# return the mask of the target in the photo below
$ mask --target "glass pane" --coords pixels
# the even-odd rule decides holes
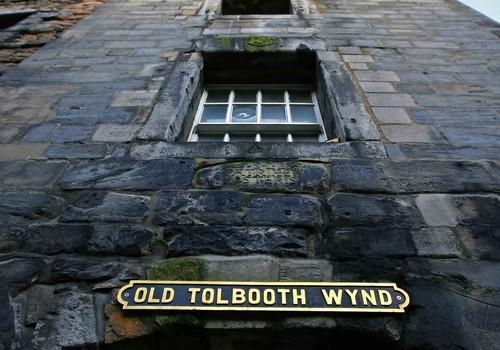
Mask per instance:
[[[231,134],[230,137],[230,142],[255,142],[256,134]]]
[[[319,138],[319,134],[315,133],[311,134],[292,134],[293,142],[318,142]]]
[[[262,105],[262,122],[269,122],[282,123],[286,122],[285,108],[284,105]]]
[[[256,105],[233,105],[232,122],[237,123],[249,123],[256,122]]]
[[[290,106],[291,110],[292,121],[298,123],[317,123],[316,119],[313,106],[302,106],[292,105]]]
[[[225,122],[226,118],[227,105],[205,105],[201,119],[201,122]]]
[[[265,134],[261,133],[261,142],[286,142],[287,140],[287,134]]]
[[[229,100],[229,96],[230,90],[226,89],[211,89],[209,90],[208,91],[208,95],[206,101],[207,103],[220,102],[227,103]]]
[[[296,89],[292,90],[288,90],[290,99],[290,102],[303,103],[312,103],[311,91],[306,89]]]
[[[224,138],[224,134],[198,134],[198,142],[223,142]]]
[[[257,100],[257,90],[250,90],[244,89],[246,90],[235,90],[235,97],[234,101],[237,102],[256,102]]]
[[[262,90],[262,102],[279,102],[284,103],[284,92],[285,91],[276,89],[277,90],[272,89],[274,90]]]

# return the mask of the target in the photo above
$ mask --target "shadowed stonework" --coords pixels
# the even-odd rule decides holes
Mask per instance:
[[[291,13],[276,15],[220,15],[220,1],[107,0],[100,8],[0,78],[0,349],[327,349],[346,341],[356,347],[382,346],[388,349],[496,349],[500,343],[500,142],[500,46],[498,25],[453,0],[291,1]],[[149,312],[123,311],[114,298],[119,288],[134,279],[209,281],[320,281],[393,282],[408,292],[412,301],[404,314],[332,313],[328,314],[264,313]],[[264,77],[306,83],[314,90],[330,142],[279,143],[253,142],[185,142],[205,87],[219,70],[227,72],[236,67],[230,83],[237,82],[238,73],[255,79]],[[241,56],[255,59],[246,71]],[[282,64],[271,58],[287,57]]]

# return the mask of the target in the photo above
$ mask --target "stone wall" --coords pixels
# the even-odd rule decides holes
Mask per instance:
[[[500,338],[499,218],[500,209],[499,82],[496,78],[500,48],[497,25],[454,1],[437,0],[393,1],[324,1],[303,3],[300,12],[271,19],[218,17],[211,2],[183,1],[111,0],[58,39],[0,78],[0,281],[0,349],[135,349],[150,348],[249,349],[257,347],[279,349],[327,349],[334,341],[350,340],[354,345],[412,349],[497,349]],[[337,107],[340,144],[202,144],[175,142],[200,83],[203,64],[195,54],[202,51],[236,51],[277,51],[314,50],[322,63],[323,97]],[[411,303],[405,315],[198,314],[124,313],[113,299],[118,287],[138,278],[189,280],[339,281],[393,281],[410,293]]]

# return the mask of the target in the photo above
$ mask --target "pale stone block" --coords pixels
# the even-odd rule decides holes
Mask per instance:
[[[127,142],[132,140],[140,127],[139,125],[130,125],[108,124],[101,124],[93,136],[93,141],[104,142]]]
[[[455,207],[451,202],[451,197],[446,194],[422,194],[416,197],[415,202],[423,217],[427,226],[450,226],[452,227],[457,226],[458,222],[457,218],[459,213],[457,211]]]

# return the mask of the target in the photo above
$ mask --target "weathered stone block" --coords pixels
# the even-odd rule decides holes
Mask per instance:
[[[62,173],[66,166],[66,162],[31,161],[5,161],[0,163],[0,184],[7,187],[38,188],[50,188],[58,176]]]
[[[185,189],[190,187],[193,170],[193,161],[189,160],[166,160],[136,161],[104,160],[74,165],[65,172],[59,182],[60,188],[69,189],[83,189],[87,188],[106,189],[130,189],[144,190],[167,189]]]
[[[343,193],[336,193],[328,199],[328,203],[332,211],[332,217],[336,225],[360,225],[364,226],[377,225],[406,226],[418,226],[422,223],[419,217],[418,212],[412,204],[411,198],[402,196],[384,196],[362,195]]]
[[[458,224],[457,217],[458,213],[456,208],[452,205],[450,195],[444,194],[423,194],[415,197],[415,202],[423,217],[427,226],[455,226]]]
[[[196,179],[196,183],[203,188],[216,188],[227,187],[242,190],[261,192],[310,192],[314,193],[319,192],[326,192],[329,188],[329,176],[327,171],[324,166],[320,165],[295,162],[280,162],[258,161],[256,162],[240,162],[224,164],[201,169],[197,172]]]
[[[461,256],[461,251],[460,244],[451,230],[447,228],[436,228],[432,229],[425,229],[412,231],[413,240],[416,248],[418,256],[427,257],[432,257],[447,258],[451,257],[455,258]]]
[[[52,264],[51,275],[52,279],[57,282],[81,280],[88,281],[102,280],[114,277],[119,271],[119,265],[115,263],[90,260],[85,258],[56,258]]]
[[[413,124],[409,125],[386,125],[380,126],[385,136],[390,142],[401,143],[444,143],[444,139],[440,135],[434,127],[426,125],[418,125]]]
[[[108,149],[107,145],[101,144],[53,144],[48,147],[46,154],[46,157],[50,159],[97,159],[102,158],[107,154]]]
[[[104,225],[94,225],[92,233],[89,240],[87,249],[89,253],[96,254],[112,254],[130,256],[136,256],[145,255],[150,252],[150,244],[155,234],[155,232],[146,227],[138,225]]]
[[[42,350],[61,350],[65,348],[77,348],[97,344],[99,341],[96,329],[96,317],[94,311],[94,297],[90,294],[74,292],[69,292],[59,296],[59,300],[56,313],[57,317],[39,322],[34,330],[32,344],[34,348]]]
[[[334,182],[338,191],[389,193],[455,192],[471,192],[496,191],[500,190],[500,184],[478,163],[471,162],[429,161],[416,161],[392,162],[385,160],[374,161],[364,160],[339,160],[333,163],[333,172]]]
[[[44,318],[49,311],[56,311],[51,309],[53,308],[52,302],[53,294],[55,290],[55,286],[39,285],[35,285],[28,291],[28,301],[26,311],[26,325],[32,326],[36,324],[40,318]]]
[[[293,259],[280,259],[279,264],[279,281],[304,281],[317,282],[330,281],[332,278],[332,265],[327,260]]]
[[[113,107],[125,107],[144,106],[148,106],[152,105],[153,100],[158,92],[157,90],[139,90],[137,91],[124,91],[117,93],[114,97],[112,104]]]
[[[26,220],[47,219],[53,218],[59,214],[62,210],[65,202],[63,198],[40,191],[18,190],[2,190],[0,193],[0,224],[18,224],[28,221]]]
[[[318,227],[322,226],[323,222],[321,204],[316,198],[303,196],[294,195],[292,196],[278,196],[256,197],[251,200],[250,204],[245,216],[245,221],[248,225],[291,226]]]
[[[406,229],[385,227],[381,228],[363,227],[357,227],[355,228],[331,229],[325,233],[316,248],[319,256],[323,258],[338,259],[355,259],[365,257],[404,257],[417,255],[410,230]]]
[[[92,231],[91,226],[85,225],[45,224],[47,225],[32,225],[26,228],[20,237],[22,240],[22,251],[34,252],[44,254],[73,253],[82,253],[86,252],[87,243]]]
[[[67,222],[77,221],[84,222],[98,221],[117,222],[140,222],[144,220],[148,213],[150,205],[150,198],[145,196],[132,195],[112,192],[89,192],[83,194],[65,210],[61,219],[62,221]]]
[[[176,224],[225,224],[238,225],[242,223],[241,214],[239,213],[242,209],[245,203],[246,196],[239,192],[229,191],[161,191],[158,197],[154,222],[161,225]]]
[[[237,257],[205,256],[202,257],[203,267],[203,279],[211,281],[278,281],[279,267],[278,259],[270,256],[260,255],[254,256]]]
[[[12,258],[0,262],[0,278],[3,287],[24,289],[34,283],[38,277],[45,264],[42,259],[36,258]]]
[[[273,227],[257,227],[253,226],[241,227],[229,227],[219,226],[201,227],[198,226],[194,227],[184,227],[166,228],[164,232],[165,239],[168,243],[168,254],[172,256],[198,255],[203,254],[230,255],[261,254],[270,254],[278,256],[304,256],[307,254],[306,231],[299,229],[289,229]]]
[[[93,136],[93,141],[104,142],[128,142],[132,140],[140,127],[139,125],[132,125],[110,124],[101,124]]]
[[[458,227],[453,229],[463,246],[467,256],[478,259],[491,260],[500,260],[500,257],[498,253],[500,250],[500,226],[497,225],[493,226],[482,226],[479,221],[476,225],[468,227]]]
[[[394,107],[374,107],[372,109],[378,121],[385,124],[408,124],[412,122],[408,114],[404,108]]]
[[[417,105],[411,96],[407,94],[385,93],[367,93],[366,95],[371,106],[382,107],[413,107]]]

